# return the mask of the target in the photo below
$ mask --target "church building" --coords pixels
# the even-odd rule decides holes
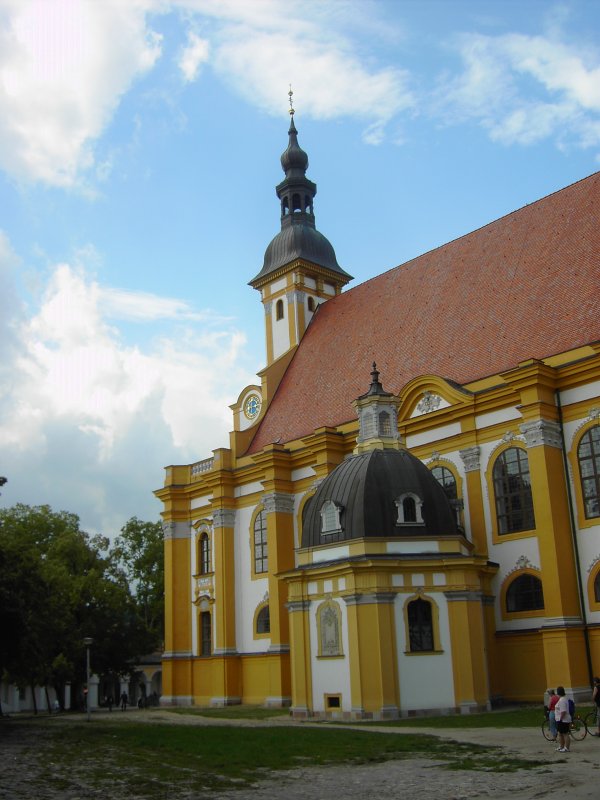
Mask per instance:
[[[477,711],[501,701],[540,701],[547,686],[563,684],[576,700],[589,697],[591,678],[600,671],[600,172],[346,291],[352,278],[338,263],[333,245],[316,229],[314,205],[317,186],[307,177],[308,156],[300,146],[292,110],[288,147],[280,158],[285,178],[276,188],[282,223],[250,285],[259,293],[264,309],[266,364],[255,385],[243,387],[232,407],[231,443],[193,464],[167,466],[164,486],[155,493],[164,506],[166,640],[163,658],[163,704],[211,706],[246,703],[289,708],[293,717],[391,718],[422,713]]]

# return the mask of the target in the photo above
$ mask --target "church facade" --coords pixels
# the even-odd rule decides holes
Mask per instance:
[[[289,707],[295,717],[385,718],[439,711],[466,712],[488,708],[494,701],[539,701],[547,687],[562,683],[576,699],[589,697],[591,678],[600,671],[600,237],[600,172],[356,287],[342,291],[351,278],[337,262],[333,245],[315,228],[315,185],[307,177],[308,157],[300,147],[292,113],[288,145],[280,160],[285,176],[277,188],[282,228],[266,250],[263,267],[249,283],[260,293],[265,315],[266,365],[256,384],[243,388],[234,404],[230,445],[193,464],[169,466],[158,496],[164,505],[166,634],[163,661],[163,703],[209,705],[252,703]]]

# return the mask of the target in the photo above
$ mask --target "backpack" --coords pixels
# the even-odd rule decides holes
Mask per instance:
[[[574,701],[570,698],[568,698],[568,705],[569,715],[571,716],[572,720],[575,714],[575,705]]]

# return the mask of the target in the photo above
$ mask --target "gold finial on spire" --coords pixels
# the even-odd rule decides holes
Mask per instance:
[[[293,105],[293,93],[292,88],[290,83],[289,88],[289,92],[288,92],[290,108],[289,113],[292,118],[295,113],[295,111]]]

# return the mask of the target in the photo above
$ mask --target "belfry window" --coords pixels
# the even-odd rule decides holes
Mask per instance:
[[[289,214],[289,201],[287,196],[285,196],[282,201],[282,216],[285,216]]]
[[[514,579],[508,588],[506,594],[506,608],[507,612],[518,612],[544,609],[544,601],[542,583],[540,579],[533,575],[526,573]]]
[[[309,312],[314,312],[315,308],[315,304],[313,296],[309,296],[307,300],[307,307]]]
[[[585,515],[586,519],[600,517],[600,425],[596,425],[590,429],[582,436],[577,451],[583,498]]]
[[[254,522],[253,538],[254,554],[254,569],[255,573],[264,573],[268,571],[268,555],[267,534],[266,515],[263,509],[257,515]]]
[[[416,494],[408,493],[397,498],[395,503],[398,510],[398,515],[396,525],[424,525],[424,520],[422,514],[423,504],[421,500]]]
[[[534,513],[527,451],[517,447],[513,447],[506,450],[498,456],[493,468],[493,480],[498,528],[499,535],[531,530],[535,527]]]
[[[389,413],[385,411],[381,411],[379,414],[379,434],[382,436],[392,436],[392,430],[391,421]]]
[[[282,320],[284,317],[284,306],[283,301],[284,300],[280,299],[276,301],[276,320]]]
[[[410,652],[429,652],[434,650],[434,641],[433,620],[431,603],[425,600],[419,598],[410,602],[407,608],[407,612],[409,631],[409,640]]]
[[[293,214],[302,212],[301,197],[299,194],[294,194],[292,198],[292,210]]]
[[[322,535],[337,533],[341,532],[341,524],[340,519],[341,507],[329,499],[323,505],[320,511],[322,523],[321,528]]]

